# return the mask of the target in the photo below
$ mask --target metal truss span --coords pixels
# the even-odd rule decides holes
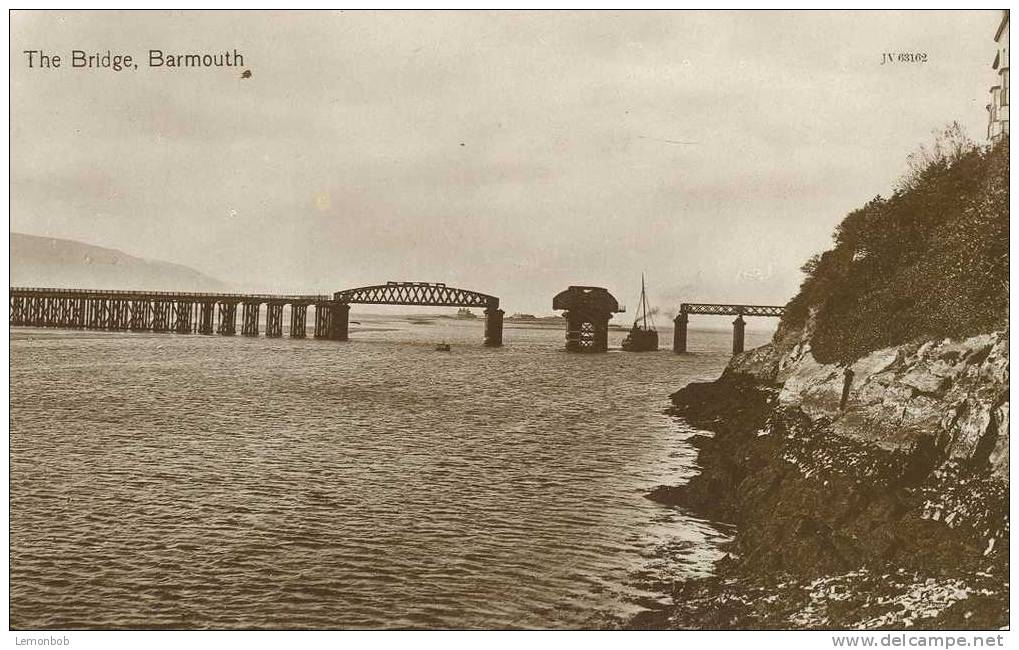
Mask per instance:
[[[683,303],[680,308],[680,313],[685,314],[752,316],[770,317],[781,317],[785,310],[785,306],[746,305],[730,304]]]
[[[500,298],[470,290],[446,286],[442,283],[400,282],[387,282],[387,284],[362,287],[341,291],[334,294],[333,301],[338,303],[357,304],[413,305],[426,306],[470,307],[490,309],[498,309]]]

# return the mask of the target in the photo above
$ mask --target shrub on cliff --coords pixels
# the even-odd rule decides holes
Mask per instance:
[[[806,277],[797,296],[787,305],[783,327],[803,326],[811,310],[816,310],[812,350],[820,362],[850,362],[874,350],[922,338],[962,337],[1003,327],[1008,315],[1008,211],[1009,165],[1007,140],[991,148],[978,148],[961,137],[959,129],[953,126],[941,133],[933,148],[922,148],[910,158],[910,167],[891,198],[877,197],[848,215],[834,232],[834,248],[811,258],[803,268]]]

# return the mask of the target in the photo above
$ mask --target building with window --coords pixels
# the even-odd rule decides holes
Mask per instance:
[[[995,35],[996,53],[992,66],[996,74],[996,84],[990,88],[991,102],[987,107],[989,115],[988,132],[987,137],[992,141],[996,141],[1003,137],[1007,137],[1009,133],[1009,10],[1002,10],[1002,15]]]

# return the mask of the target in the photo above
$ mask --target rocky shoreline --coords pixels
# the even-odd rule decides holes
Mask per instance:
[[[881,351],[854,364],[856,381],[847,387],[843,368],[824,367],[813,360],[801,334],[783,339],[781,332],[773,344],[737,357],[717,382],[690,385],[673,394],[673,414],[706,433],[694,438],[701,473],[684,485],[658,487],[648,498],[683,507],[707,518],[735,524],[737,533],[714,576],[673,585],[671,605],[636,615],[626,626],[637,629],[995,629],[1008,625],[1008,573],[1007,334],[993,334],[961,342],[934,342]]]

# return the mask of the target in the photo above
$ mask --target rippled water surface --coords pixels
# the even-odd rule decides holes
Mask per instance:
[[[725,531],[643,497],[654,485],[680,483],[694,471],[694,452],[684,441],[692,432],[662,413],[670,393],[689,381],[714,379],[728,358],[729,334],[691,331],[692,355],[611,353],[591,356],[562,353],[562,330],[507,327],[503,349],[483,348],[481,322],[436,321],[426,324],[378,318],[353,327],[351,342],[12,329],[11,335],[11,623],[14,628],[578,628],[610,625],[656,597],[654,581],[707,571]],[[451,354],[433,350],[439,339],[453,343]]]

